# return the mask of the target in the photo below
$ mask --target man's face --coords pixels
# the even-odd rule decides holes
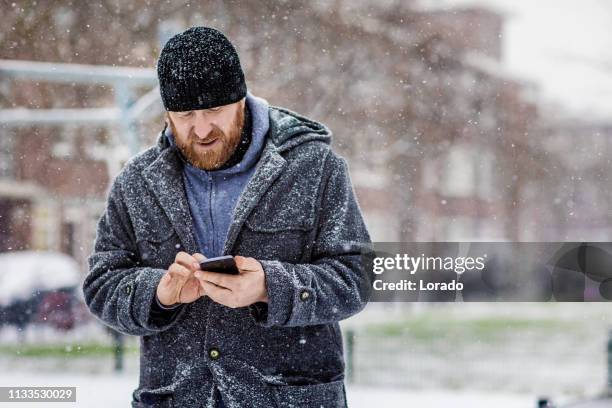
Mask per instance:
[[[244,111],[245,97],[237,102],[232,104],[206,109],[181,112],[167,112],[167,119],[176,143],[185,157],[192,165],[205,170],[214,170],[220,167],[229,159],[239,143],[244,122]]]

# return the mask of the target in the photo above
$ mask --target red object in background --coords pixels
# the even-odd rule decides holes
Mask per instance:
[[[49,324],[58,329],[65,330],[69,330],[73,328],[75,324],[75,316],[72,309],[73,298],[70,293],[57,291],[55,292],[51,292],[44,295],[38,307],[37,322]]]

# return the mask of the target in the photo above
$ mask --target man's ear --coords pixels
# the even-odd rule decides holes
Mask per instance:
[[[163,130],[166,131],[166,129],[170,128],[171,126],[171,122],[170,117],[168,112],[167,110],[164,114],[164,126]]]

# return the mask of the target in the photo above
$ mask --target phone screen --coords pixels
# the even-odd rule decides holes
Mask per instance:
[[[234,259],[231,255],[221,256],[223,257],[210,258],[200,263],[200,269],[206,271],[221,273],[232,274],[239,274],[239,272]]]

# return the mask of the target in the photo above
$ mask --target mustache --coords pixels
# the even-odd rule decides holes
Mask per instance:
[[[213,127],[211,131],[207,134],[205,138],[202,138],[196,135],[194,131],[190,132],[189,137],[189,141],[193,143],[207,143],[215,139],[220,138],[225,138],[225,133],[220,129],[216,127]]]

